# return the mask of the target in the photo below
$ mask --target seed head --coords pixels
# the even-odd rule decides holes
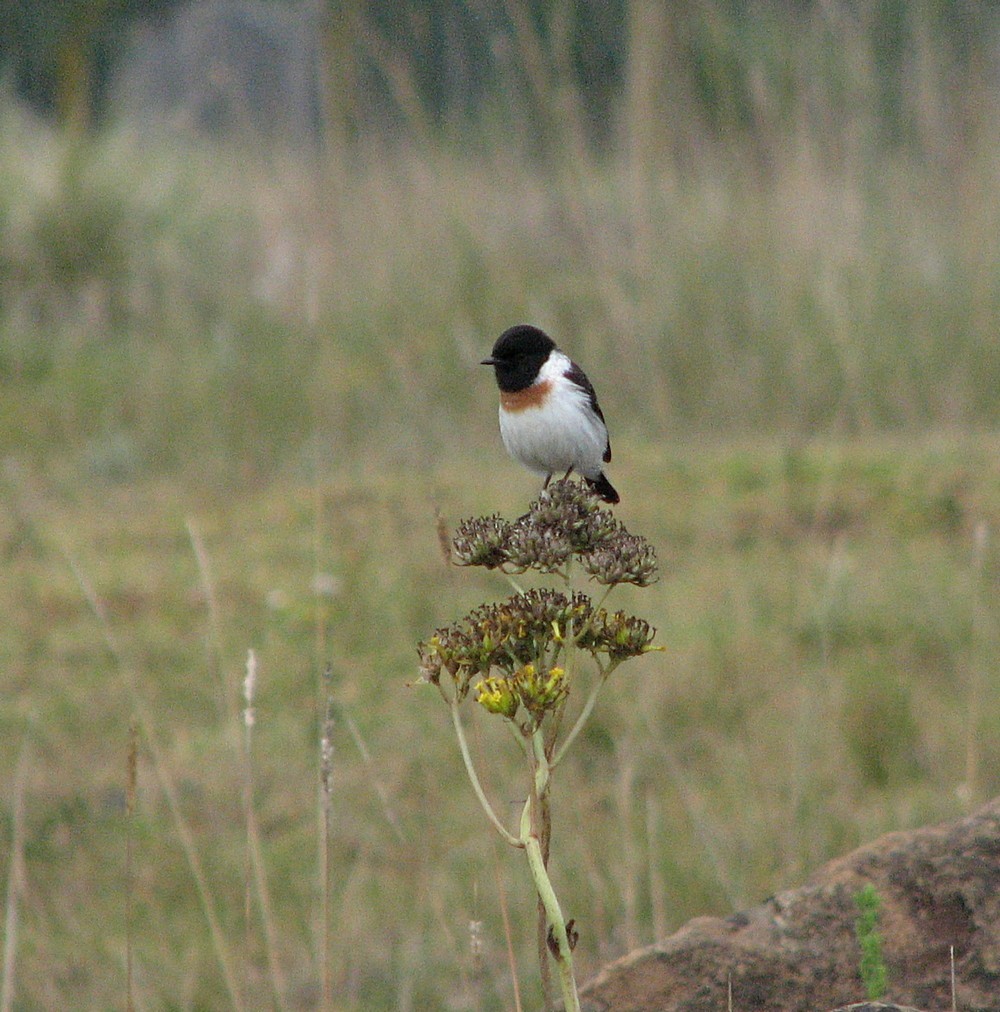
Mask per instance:
[[[460,524],[453,541],[453,556],[459,565],[499,568],[508,573],[520,573],[530,569],[544,573],[561,572],[574,555],[580,557],[584,570],[601,584],[631,583],[645,587],[656,579],[657,565],[655,551],[645,539],[631,534],[616,520],[610,510],[601,509],[597,499],[584,485],[565,480],[553,483],[531,504],[527,513],[511,524],[496,514],[486,517],[467,519]]]
[[[453,540],[453,551],[457,564],[465,566],[483,566],[491,570],[500,566],[508,559],[505,546],[509,538],[510,524],[496,513],[486,517],[470,518],[460,524]]]
[[[653,546],[642,537],[627,533],[624,529],[620,529],[602,545],[582,556],[581,561],[583,568],[599,583],[606,585],[629,583],[641,587],[647,586],[657,579],[657,559]]]

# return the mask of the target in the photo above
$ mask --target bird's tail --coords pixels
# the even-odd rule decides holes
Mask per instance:
[[[588,485],[602,500],[610,504],[616,504],[620,502],[620,497],[618,493],[606,477],[603,472],[595,479],[585,478]]]

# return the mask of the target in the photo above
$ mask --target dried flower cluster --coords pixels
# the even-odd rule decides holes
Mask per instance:
[[[476,698],[488,711],[513,719],[520,707],[530,715],[529,726],[539,726],[545,714],[557,708],[568,692],[563,670],[555,662],[570,641],[593,657],[601,669],[608,672],[621,661],[648,652],[656,632],[646,621],[619,611],[595,610],[588,595],[574,593],[571,598],[555,590],[541,589],[515,595],[498,604],[484,604],[457,623],[436,630],[432,636],[418,645],[421,678],[439,686],[443,675],[452,682],[458,699],[464,699],[477,675]]]
[[[528,513],[511,523],[496,515],[466,520],[460,525],[453,542],[454,557],[459,565],[499,568],[508,573],[519,573],[531,568],[544,573],[563,572],[571,557],[578,556],[584,570],[599,583],[606,585],[628,583],[643,587],[656,580],[657,562],[654,549],[645,539],[628,533],[609,511],[600,510],[597,499],[583,486],[569,481],[553,483],[530,507]]]

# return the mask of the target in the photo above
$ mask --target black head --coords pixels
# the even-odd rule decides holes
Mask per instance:
[[[505,331],[495,342],[490,357],[483,360],[481,364],[494,366],[497,382],[501,390],[510,392],[524,389],[533,383],[540,369],[556,345],[541,329],[528,325],[517,325]]]

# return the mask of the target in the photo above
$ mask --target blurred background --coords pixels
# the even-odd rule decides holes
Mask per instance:
[[[436,529],[477,513],[521,514],[538,486],[499,445],[493,377],[477,365],[502,329],[521,321],[545,327],[594,379],[611,430],[620,520],[658,546],[662,581],[612,602],[652,621],[665,648],[617,674],[555,786],[554,884],[580,931],[579,976],[703,913],[727,914],[798,883],[812,867],[881,832],[954,816],[1000,791],[996,524],[1000,521],[1000,5],[988,2],[544,0],[186,0],[1,0],[0,18],[0,881],[5,882],[1,1010],[59,1007],[426,1009],[537,1007],[533,906],[520,854],[504,851],[474,804],[440,698],[415,678],[415,642],[509,587],[496,575],[447,568]],[[518,756],[470,712],[494,797],[517,803]],[[333,746],[329,819],[320,800],[320,738],[327,713]],[[256,658],[255,728],[246,736],[242,687],[249,649]]]

